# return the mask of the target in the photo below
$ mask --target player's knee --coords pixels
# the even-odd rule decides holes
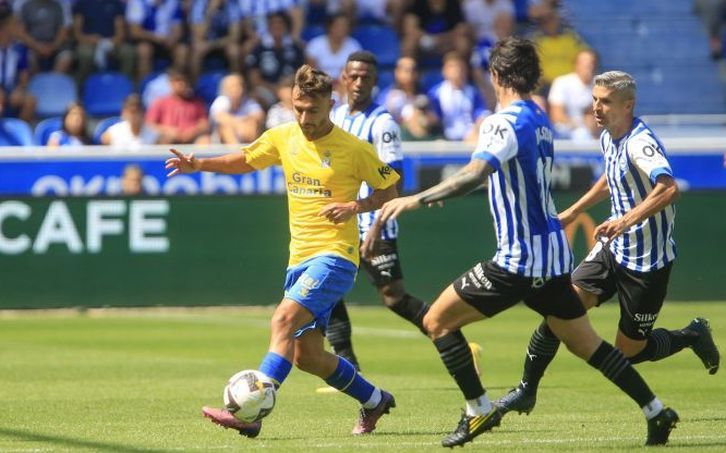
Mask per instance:
[[[291,337],[294,332],[292,328],[292,324],[293,320],[291,315],[283,311],[279,311],[274,313],[271,319],[271,332],[273,336],[280,336],[293,338]]]
[[[443,323],[434,315],[429,312],[424,317],[422,323],[424,328],[428,334],[430,338],[434,339],[442,337],[448,333],[448,331]]]

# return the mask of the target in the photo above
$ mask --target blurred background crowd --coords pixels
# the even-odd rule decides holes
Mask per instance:
[[[349,54],[362,48],[375,52],[380,64],[375,98],[401,123],[403,140],[475,140],[478,124],[497,107],[488,75],[488,54],[498,39],[514,34],[532,37],[541,52],[543,75],[536,99],[549,114],[559,138],[585,142],[600,135],[591,112],[591,88],[594,75],[604,68],[626,70],[638,78],[640,106],[647,113],[725,113],[726,109],[719,69],[724,56],[726,0],[563,1],[545,0],[0,0],[0,146],[46,145],[51,146],[102,144],[130,151],[147,144],[188,143],[245,143],[254,140],[263,130],[294,119],[289,91],[295,69],[307,61],[338,79]],[[338,82],[335,99],[345,100]]]

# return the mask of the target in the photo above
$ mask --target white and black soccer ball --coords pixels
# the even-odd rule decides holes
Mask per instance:
[[[275,405],[276,397],[275,387],[271,378],[256,370],[244,370],[237,373],[230,378],[224,390],[223,397],[225,408],[229,411],[238,419],[249,423],[258,421],[270,414]]]

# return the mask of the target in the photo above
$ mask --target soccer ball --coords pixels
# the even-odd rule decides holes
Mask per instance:
[[[239,420],[250,423],[258,421],[270,414],[275,405],[276,393],[272,380],[264,374],[256,370],[244,370],[237,373],[230,378],[224,390],[223,397],[225,408]]]

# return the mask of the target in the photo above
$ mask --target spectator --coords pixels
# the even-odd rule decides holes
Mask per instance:
[[[411,0],[318,0],[309,0],[307,4],[325,4],[328,16],[340,13],[344,14],[348,17],[351,24],[358,22],[369,22],[388,23],[396,29],[400,30],[401,22],[403,14],[409,5]]]
[[[278,13],[284,13],[289,19],[288,31],[294,39],[299,40],[305,25],[305,12],[303,6],[303,0],[238,0],[240,5],[242,15],[247,21],[251,23],[251,28],[258,37],[262,37],[270,33],[268,16]]]
[[[294,78],[291,74],[282,78],[278,85],[277,96],[280,101],[270,107],[267,113],[267,117],[265,127],[269,129],[288,122],[295,121],[295,116],[292,104],[292,90]]]
[[[458,0],[414,0],[403,18],[403,26],[402,51],[404,55],[415,57],[420,53],[426,56],[441,55],[451,50],[457,50],[463,55],[468,55],[471,48],[469,37],[469,29],[464,19]]]
[[[156,99],[166,96],[171,94],[171,84],[169,78],[169,71],[165,71],[157,75],[149,80],[144,87],[141,94],[142,96],[142,101],[145,108],[149,108]],[[171,68],[172,72],[175,68]]]
[[[62,120],[62,129],[51,133],[48,140],[47,146],[52,148],[70,146],[83,146],[89,144],[90,140],[87,133],[87,115],[83,106],[79,103],[73,103],[68,106]]]
[[[483,100],[477,89],[469,83],[467,63],[463,57],[453,50],[444,56],[442,72],[444,80],[431,88],[428,95],[432,103],[433,109],[442,124],[444,137],[449,140],[457,140],[476,141],[478,134],[478,127],[482,120],[490,113],[486,108]]]
[[[426,95],[420,94],[414,98],[412,103],[405,106],[402,111],[401,131],[402,135],[401,139],[405,141],[410,141],[433,140],[442,138],[442,132],[441,125],[436,115],[432,109],[431,103]]]
[[[462,0],[462,8],[465,19],[471,28],[476,41],[490,40],[494,42],[502,38],[498,36],[495,26],[495,21],[507,21],[513,24],[515,20],[515,15],[514,6],[511,0]]]
[[[142,104],[139,96],[135,94],[131,94],[124,101],[121,114],[122,121],[111,126],[101,135],[101,143],[119,149],[131,151],[136,151],[141,149],[145,145],[153,144],[157,143],[158,135],[154,130],[144,124],[144,113]]]
[[[603,130],[598,126],[596,121],[591,103],[590,105],[586,107],[579,113],[582,118],[582,124],[573,130],[571,135],[571,139],[576,142],[590,142],[599,138]]]
[[[188,47],[183,41],[183,33],[182,10],[180,0],[128,0],[126,8],[126,20],[129,25],[129,30],[132,41],[136,43],[137,61],[137,80],[142,80],[152,71],[154,58],[171,58],[174,67],[178,70],[183,70],[187,67]]]
[[[275,94],[277,90],[277,84],[281,78],[287,75],[294,74],[298,67],[304,63],[304,52],[300,44],[296,42],[290,34],[291,19],[285,12],[277,12],[269,15],[267,20],[269,33],[262,37],[260,43],[246,59],[246,64],[249,69],[249,80],[254,89],[254,94],[265,106],[269,106],[276,101]]]
[[[73,9],[73,26],[76,43],[76,54],[78,66],[77,77],[79,82],[83,82],[94,69],[107,70],[110,56],[119,63],[120,69],[126,76],[133,80],[134,75],[133,71],[135,55],[133,47],[126,41],[126,26],[124,18],[124,3],[120,0],[76,0]]]
[[[214,124],[214,128],[222,143],[228,144],[251,143],[259,136],[265,117],[265,113],[257,102],[245,95],[244,81],[241,75],[234,74],[224,77],[221,82],[221,94],[215,99],[210,108],[210,116]]]
[[[534,34],[533,39],[537,47],[541,62],[542,76],[542,83],[541,94],[546,95],[553,80],[557,77],[570,72],[577,53],[587,47],[577,33],[571,29],[562,25],[560,16],[557,10],[549,9],[542,17],[539,26],[539,30]]]
[[[0,108],[2,108],[2,116],[17,116],[29,123],[33,121],[36,107],[36,98],[27,91],[30,76],[28,65],[28,49],[22,44],[16,40],[16,28],[9,7],[0,12],[0,69]]]
[[[569,138],[574,130],[584,126],[582,113],[592,107],[592,87],[598,60],[597,54],[592,50],[586,49],[578,52],[574,64],[574,72],[555,78],[550,89],[548,97],[550,119],[556,131],[561,138]]]
[[[484,97],[490,110],[494,110],[496,98],[494,90],[490,80],[489,67],[489,56],[494,45],[500,40],[513,35],[515,25],[513,17],[503,14],[499,14],[494,19],[492,25],[494,35],[479,39],[475,45],[471,55],[470,62],[472,69],[472,79]]]
[[[399,124],[402,122],[402,111],[407,106],[413,104],[416,96],[420,94],[419,78],[419,74],[416,60],[410,57],[405,56],[398,59],[396,65],[394,72],[394,82],[391,86],[384,88],[378,97],[377,103],[383,105]]]
[[[709,49],[711,57],[715,60],[723,57],[722,41],[724,37],[724,30],[726,23],[726,0],[694,0],[694,12],[699,15],[706,28],[709,41]]]
[[[360,43],[350,36],[350,23],[349,18],[345,15],[341,13],[328,17],[326,23],[326,34],[318,36],[309,41],[305,50],[307,58],[310,64],[324,71],[335,80],[339,79],[340,74],[346,63],[348,55],[361,49]]]
[[[206,106],[203,100],[195,96],[191,86],[188,74],[173,69],[168,72],[172,90],[170,95],[156,99],[146,113],[145,123],[158,134],[160,143],[171,144],[175,143],[182,144],[196,143],[201,144],[210,142],[209,131],[209,123],[206,111]]]
[[[32,51],[30,62],[31,73],[50,70],[65,73],[69,72],[73,59],[72,52],[69,42],[69,31],[72,21],[68,4],[59,0],[27,0],[19,4],[17,15],[20,23],[19,36],[21,41]]]
[[[121,191],[124,196],[135,196],[144,195],[143,181],[144,173],[140,166],[136,164],[127,164],[124,168],[121,180]]]
[[[240,59],[242,32],[242,20],[241,11],[237,0],[194,0],[191,7],[190,20],[192,35],[192,55],[190,68],[194,81],[198,78],[200,72],[204,65],[205,58],[210,55],[223,58],[226,62],[227,68],[230,72],[237,72],[241,70]]]

